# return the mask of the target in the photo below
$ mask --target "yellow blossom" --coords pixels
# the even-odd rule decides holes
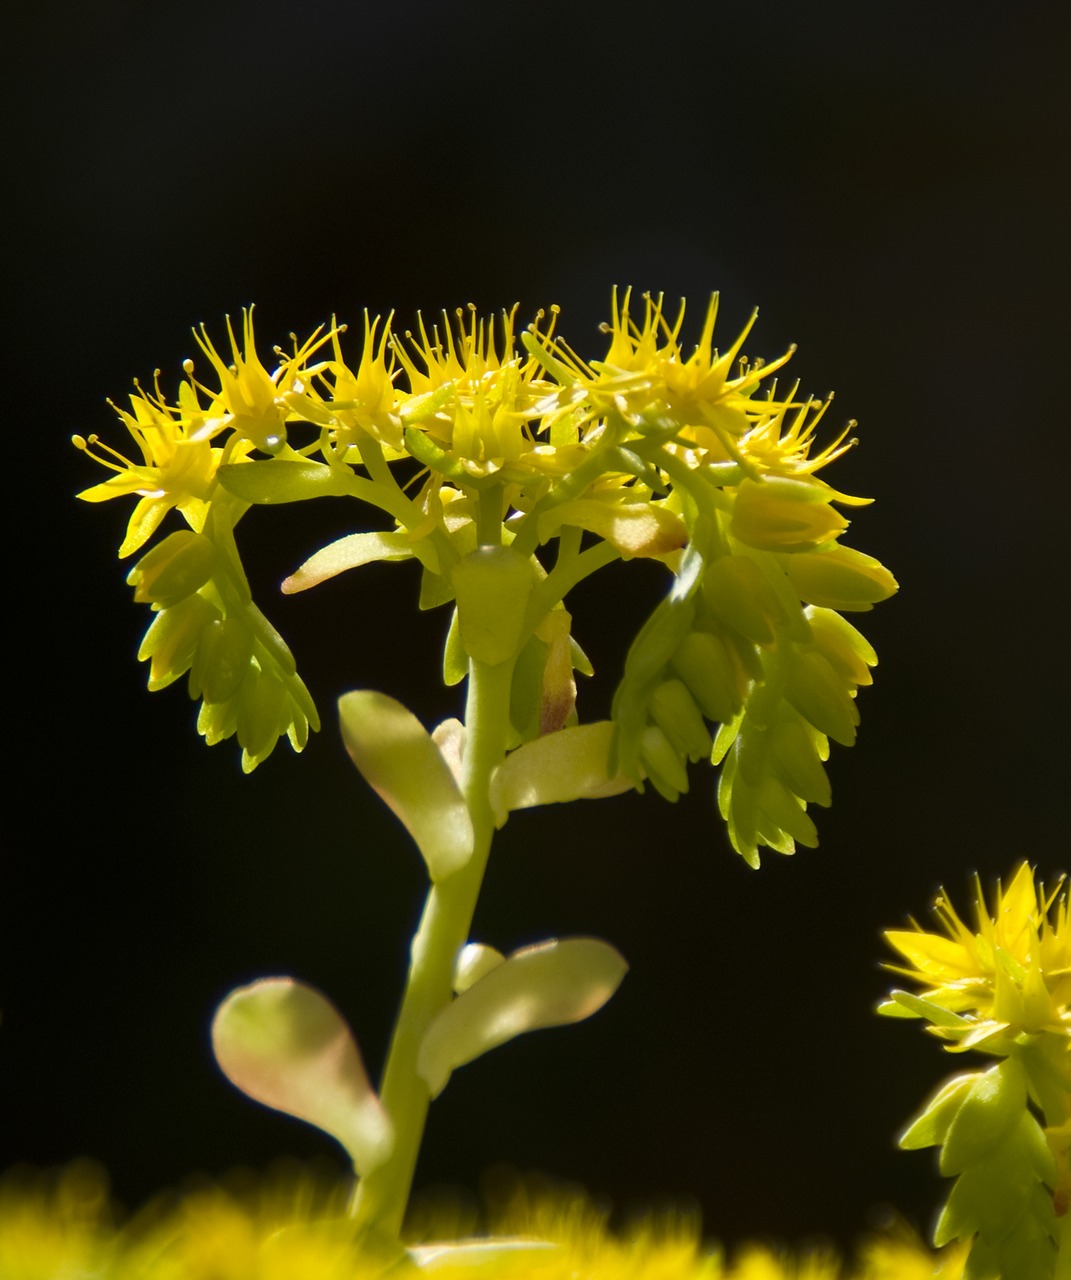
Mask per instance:
[[[506,483],[525,479],[533,473],[560,472],[560,465],[546,439],[541,439],[546,398],[558,389],[544,377],[537,359],[517,352],[514,339],[515,309],[502,314],[499,326],[471,311],[467,326],[460,311],[455,325],[444,313],[442,329],[433,324],[430,333],[420,317],[417,330],[395,344],[395,353],[409,383],[409,394],[401,397],[400,412],[406,424],[417,428],[473,478],[498,474]]]
[[[201,531],[207,514],[208,505],[224,450],[210,443],[228,424],[217,416],[213,418],[201,407],[193,382],[183,381],[175,407],[166,404],[157,383],[155,394],[146,394],[139,386],[130,397],[132,414],[113,406],[140,450],[142,462],[132,462],[115,449],[101,443],[97,436],[73,438],[76,446],[116,473],[108,480],[79,492],[78,497],[93,503],[130,495],[139,495],[118,555],[123,558],[137,551],[151,537],[170,508],[178,508],[194,530]],[[239,445],[230,449],[230,461],[239,461],[249,450]]]
[[[886,931],[886,939],[909,963],[887,966],[918,985],[923,1002],[959,1017],[932,1026],[935,1033],[954,1042],[949,1048],[985,1047],[1000,1038],[1045,1032],[1071,1038],[1071,932],[1068,915],[1068,898],[1062,880],[1050,894],[1035,879],[1030,866],[1022,863],[1006,889],[998,881],[990,911],[979,879],[975,883],[975,927],[964,922],[942,889],[933,908],[943,932],[927,932],[917,925],[911,930]]]
[[[243,315],[241,346],[237,340],[229,316],[227,326],[233,362],[228,365],[217,351],[203,326],[193,335],[215,370],[219,383],[219,391],[203,388],[212,400],[214,413],[224,416],[224,424],[265,452],[274,453],[286,442],[286,423],[289,417],[301,416],[300,407],[307,390],[306,379],[318,370],[306,368],[309,357],[332,336],[317,329],[292,357],[283,358],[274,374],[269,374],[260,361],[255,344],[253,309],[249,308]],[[192,378],[193,363],[187,362],[186,369]]]
[[[331,333],[333,358],[322,363],[318,376],[329,392],[329,398],[324,401],[310,393],[303,406],[311,420],[332,429],[334,442],[344,461],[350,445],[358,441],[363,431],[387,447],[391,459],[404,456],[401,419],[398,410],[398,397],[394,385],[397,369],[391,331],[391,314],[383,322],[383,333],[377,338],[381,317],[370,317],[366,310],[364,317],[364,339],[360,363],[355,371],[350,369],[343,358],[338,336],[345,330],[333,323]]]
[[[685,356],[679,339],[686,311],[683,301],[672,325],[665,315],[663,298],[645,294],[642,324],[631,318],[629,289],[620,303],[614,294],[609,350],[602,361],[585,362],[562,342],[544,339],[560,368],[586,390],[597,414],[613,410],[624,414],[640,432],[644,417],[676,421],[675,445],[693,464],[737,462],[752,478],[764,473],[789,476],[809,474],[839,456],[850,445],[843,443],[854,422],[814,458],[809,457],[815,428],[829,405],[798,399],[795,386],[787,399],[776,399],[776,380],[769,384],[767,399],[753,399],[761,383],[791,358],[794,347],[772,362],[748,361],[739,356],[756,318],[756,311],[724,354],[712,345],[719,297],[712,295],[699,340],[690,356]]]

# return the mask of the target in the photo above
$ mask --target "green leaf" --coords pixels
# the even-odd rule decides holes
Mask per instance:
[[[1026,1108],[1027,1099],[1025,1073],[1016,1061],[1009,1059],[976,1076],[952,1119],[940,1158],[940,1172],[946,1176],[958,1174],[994,1154],[1018,1123]]]
[[[393,1129],[367,1077],[356,1043],[345,1021],[327,998],[313,988],[286,977],[266,978],[234,991],[220,1004],[212,1024],[212,1043],[216,1059],[227,1078],[249,1096],[270,1107],[311,1123],[337,1139],[350,1155],[361,1176],[385,1162],[393,1148]]]
[[[419,1049],[418,1071],[435,1097],[443,1090],[453,1070],[527,1031],[579,1022],[598,1010],[616,991],[628,967],[616,949],[597,938],[551,940],[515,952],[440,1011],[429,1026]]]
[[[505,958],[496,948],[476,943],[468,943],[461,951],[456,962],[452,986],[456,994],[460,994],[471,987],[478,981],[504,962]]]
[[[890,1000],[906,1011],[899,1014],[892,1014],[888,1003],[881,1005],[878,1012],[887,1016],[916,1017],[923,1018],[936,1025],[958,1028],[971,1026],[969,1020],[930,1001],[901,990],[895,990],[890,993]]]
[[[415,716],[396,700],[384,694],[366,690],[348,693],[339,700],[341,729],[346,748],[357,769],[406,827],[424,858],[433,882],[447,877],[467,862],[473,850],[474,836],[470,814],[452,772],[434,741]]]
[[[452,571],[451,580],[456,598],[461,641],[466,651],[472,658],[489,665],[496,665],[513,658],[519,649],[529,601],[535,581],[532,562],[510,547],[479,547],[461,559]]]
[[[899,1139],[899,1146],[904,1149],[918,1149],[943,1144],[957,1111],[980,1073],[975,1072],[957,1076],[947,1081],[912,1122]]]
[[[343,496],[349,493],[353,476],[347,467],[334,467],[321,463],[275,459],[265,459],[243,464],[227,464],[220,467],[217,474],[223,489],[246,502],[263,505],[279,504],[326,496]]]
[[[611,776],[608,767],[614,725],[610,720],[565,728],[523,744],[510,753],[491,780],[491,800],[497,826],[502,827],[510,811],[583,798],[593,799],[620,794],[633,788],[634,783],[621,773]]]
[[[281,584],[283,594],[293,594],[306,590],[347,570],[375,561],[397,561],[414,557],[413,547],[404,533],[367,532],[348,535],[324,547],[307,560]]]

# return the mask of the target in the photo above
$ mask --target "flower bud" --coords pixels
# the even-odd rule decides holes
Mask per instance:
[[[855,727],[859,722],[859,714],[854,702],[842,679],[822,655],[812,650],[798,654],[792,664],[786,688],[786,698],[815,728],[845,746],[853,746],[856,736]]]
[[[157,612],[143,639],[137,655],[140,661],[150,660],[149,690],[154,691],[164,688],[182,676],[191,666],[204,628],[221,616],[216,608],[199,593],[194,593],[175,605]]]
[[[872,678],[869,668],[877,664],[877,654],[862,634],[839,614],[829,609],[811,606],[805,612],[810,626],[813,645],[843,678],[857,686],[872,684]]]
[[[127,583],[135,588],[135,600],[141,603],[152,603],[167,607],[177,603],[196,591],[208,581],[214,568],[216,555],[215,548],[210,539],[192,530],[180,530],[171,534],[142,557],[127,576]]]
[[[758,482],[746,479],[739,485],[730,523],[731,536],[757,549],[779,552],[805,552],[835,538],[848,527],[848,521],[832,508],[829,500],[832,494],[825,487],[790,478],[768,477]]]
[[[807,847],[816,847],[818,843],[817,832],[813,822],[806,812],[804,803],[777,779],[771,775],[764,778],[758,788],[758,806],[763,816],[779,830]]]
[[[747,685],[747,678],[724,640],[713,632],[692,630],[686,635],[674,654],[671,666],[687,687],[706,718],[711,721],[724,723],[732,719],[743,703]]]
[[[253,654],[253,635],[240,617],[233,616],[226,619],[212,622],[205,628],[200,640],[191,672],[191,692],[195,697],[198,690],[207,703],[223,703],[234,696],[248,671]]]
[[[815,739],[815,731],[809,727],[803,719],[786,708],[786,718],[781,719],[771,731],[771,758],[774,771],[802,800],[828,807],[832,801],[831,788]]]
[[[754,561],[745,556],[728,555],[715,560],[706,571],[702,583],[702,594],[707,607],[718,620],[757,644],[768,645],[774,641],[777,627],[782,618],[782,612],[773,589],[763,572]]]
[[[688,792],[688,780],[686,768],[665,734],[656,725],[648,725],[642,734],[639,750],[639,758],[651,783],[662,796],[671,802],[675,802],[680,794]]]
[[[245,678],[240,685],[233,701],[237,707],[237,734],[239,743],[243,749],[242,766],[244,772],[250,772],[270,754],[280,736],[287,731],[290,721],[287,691],[283,684],[251,663]]]
[[[802,599],[811,604],[835,610],[854,611],[869,611],[875,603],[886,599],[896,592],[898,585],[890,572],[875,559],[851,548],[837,545],[820,552],[806,553],[791,557],[785,564],[787,574]]]
[[[694,761],[709,757],[712,749],[712,741],[701,714],[692,696],[682,681],[672,679],[663,682],[652,692],[648,708],[652,718],[668,739],[678,754]]]

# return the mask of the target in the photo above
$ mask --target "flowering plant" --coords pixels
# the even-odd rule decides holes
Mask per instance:
[[[121,416],[140,454],[133,461],[93,437],[74,441],[114,473],[79,496],[90,502],[137,497],[119,555],[141,553],[127,580],[154,615],[139,652],[155,690],[184,678],[209,745],[236,736],[246,772],[260,766],[284,735],[300,751],[321,720],[288,646],[252,599],[235,533],[247,510],[331,495],[363,503],[355,531],[314,553],[283,584],[293,594],[375,560],[420,562],[420,607],[451,610],[442,665],[446,685],[466,683],[464,716],[427,730],[414,713],[387,695],[359,688],[338,701],[343,742],[358,771],[394,812],[421,854],[430,883],[383,1079],[374,1090],[347,1022],[323,994],[289,977],[268,977],[231,993],[216,1012],[211,1037],[220,1068],[248,1096],[313,1123],[343,1144],[357,1177],[343,1227],[349,1275],[419,1270],[491,1274],[730,1275],[691,1244],[631,1271],[596,1230],[582,1262],[564,1246],[565,1228],[512,1213],[494,1238],[405,1249],[402,1224],[428,1107],[457,1069],[522,1032],[586,1019],[613,995],[628,966],[612,944],[590,937],[554,939],[506,955],[469,934],[494,835],[521,808],[610,796],[649,785],[671,802],[688,789],[690,764],[720,765],[716,800],[733,848],[754,868],[763,848],[785,854],[818,841],[810,806],[830,804],[829,743],[855,743],[858,688],[870,683],[875,651],[843,614],[867,611],[897,590],[889,571],[843,541],[849,510],[870,501],[833,490],[817,473],[849,447],[852,424],[820,448],[815,433],[829,407],[774,379],[792,351],[768,363],[741,355],[755,317],[723,353],[714,347],[715,297],[690,355],[680,343],[685,309],[670,317],[659,298],[615,297],[603,358],[584,360],[558,335],[556,310],[518,332],[513,311],[496,321],[465,313],[407,333],[366,315],[359,357],[345,356],[343,326],[322,328],[267,369],[256,349],[252,310],[223,356],[203,329],[196,336],[209,372],[188,361],[176,398],[137,387]],[[968,1119],[924,1131],[929,1142],[972,1127],[993,1095],[1031,1129],[1016,1147],[999,1124],[999,1167],[1013,1180],[1025,1160],[1034,1178],[1023,1208],[994,1216],[978,1193],[943,1218],[938,1239],[974,1243],[967,1274],[1028,1259],[1022,1277],[1053,1275],[1060,1196],[1066,1197],[1067,907],[1051,927],[1025,867],[1008,893],[1020,923],[999,964],[954,936],[979,971],[966,998],[953,975],[971,969],[924,934],[891,934],[916,979],[943,978],[932,993],[894,996],[893,1012],[927,1017],[958,1043],[1003,1055],[998,1084],[961,1081],[950,1096]],[[659,560],[667,586],[630,645],[608,721],[581,721],[575,674],[592,675],[566,605],[571,592],[613,561]],[[868,1275],[932,1274],[934,1259],[920,1247],[887,1248]],[[731,1275],[780,1275],[769,1254]],[[173,508],[186,524],[146,547]],[[1001,987],[987,1005],[985,981]]]

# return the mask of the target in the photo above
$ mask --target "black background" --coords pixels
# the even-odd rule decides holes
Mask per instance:
[[[799,341],[794,367],[808,390],[838,392],[830,422],[859,418],[861,446],[825,475],[838,487],[879,499],[857,515],[848,541],[886,561],[903,591],[860,622],[882,656],[855,751],[834,750],[834,809],[818,814],[822,847],[749,871],[730,850],[713,808],[714,776],[696,769],[691,794],[673,809],[653,794],[515,816],[492,863],[474,935],[506,950],[552,934],[595,933],[617,944],[633,967],[617,998],[589,1024],[521,1039],[459,1072],[433,1110],[417,1184],[473,1188],[496,1161],[582,1183],[620,1208],[667,1201],[697,1203],[711,1235],[852,1238],[891,1205],[925,1228],[940,1190],[929,1155],[895,1152],[896,1130],[953,1063],[914,1026],[879,1021],[881,929],[923,912],[940,881],[962,894],[970,871],[989,879],[1026,856],[1050,876],[1066,863],[1067,464],[1066,44],[1061,5],[976,3],[554,3],[141,3],[98,0],[9,19],[5,207],[15,220],[4,263],[11,289],[5,396],[10,840],[4,856],[0,1164],[98,1157],[130,1205],[187,1175],[332,1150],[317,1132],[245,1101],[219,1076],[206,1047],[210,1013],[228,989],[261,974],[292,973],[326,990],[352,1021],[373,1071],[381,1064],[423,883],[417,856],[344,759],[331,715],[334,697],[362,685],[401,696],[430,724],[460,707],[436,682],[445,615],[416,613],[416,579],[407,566],[374,566],[304,597],[278,598],[276,583],[313,549],[363,516],[336,504],[251,513],[240,532],[262,605],[289,639],[326,723],[302,757],[284,747],[250,779],[241,776],[233,743],[205,750],[179,687],[147,698],[134,656],[145,622],[113,557],[129,510],[75,503],[74,492],[104,477],[67,443],[73,430],[123,443],[105,403],[160,366],[172,391],[198,321],[220,338],[223,315],[254,301],[264,350],[327,319],[395,308],[404,328],[418,308],[563,305],[562,330],[581,352],[597,356],[612,283],[691,297],[696,321],[712,288],[722,290],[722,342],[761,304],[748,354],[772,356]],[[580,692],[583,716],[604,715],[630,633],[656,598],[658,572],[633,563],[570,603],[598,677]]]

